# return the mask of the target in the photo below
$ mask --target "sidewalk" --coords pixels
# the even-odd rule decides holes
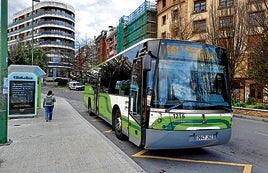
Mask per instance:
[[[55,105],[53,120],[50,122],[45,122],[43,114],[43,109],[39,110],[39,114],[38,118],[30,118],[12,119],[8,121],[8,139],[12,139],[12,143],[9,145],[0,146],[0,172],[11,173],[88,173],[129,173],[146,172],[102,134],[99,132],[88,122],[63,98],[57,97],[57,101]]]

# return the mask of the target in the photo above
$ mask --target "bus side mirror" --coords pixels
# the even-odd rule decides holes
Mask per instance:
[[[151,69],[151,59],[150,55],[146,54],[143,59],[143,70],[146,71],[150,71]]]

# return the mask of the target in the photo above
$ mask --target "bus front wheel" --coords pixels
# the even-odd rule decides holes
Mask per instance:
[[[114,129],[115,133],[117,138],[121,140],[125,139],[124,138],[124,134],[122,132],[122,119],[121,114],[119,109],[117,109],[115,113],[115,117],[114,122],[115,120]]]

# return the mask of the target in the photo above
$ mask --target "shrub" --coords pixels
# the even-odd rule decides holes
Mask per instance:
[[[233,100],[232,99],[231,104],[234,105],[238,103],[240,103],[240,101],[238,100]]]
[[[247,104],[243,102],[241,102],[238,100],[232,100],[232,105],[238,107],[246,107]]]
[[[245,104],[247,103],[241,102],[238,103],[234,106],[241,107],[246,107],[247,105]]]
[[[247,101],[247,104],[253,105],[257,102],[255,102],[255,98],[251,97],[249,97]]]
[[[254,109],[265,109],[265,106],[263,105],[254,105]]]
[[[239,107],[249,108],[254,109],[259,109],[268,110],[268,104],[258,103],[256,105],[255,99],[253,98],[249,98],[247,102],[246,103],[242,102],[241,102],[238,100],[232,100],[232,106]]]

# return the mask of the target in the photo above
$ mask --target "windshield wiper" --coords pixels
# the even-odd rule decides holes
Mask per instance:
[[[177,107],[182,105],[184,103],[182,102],[179,103],[165,110],[165,112],[168,112],[173,109],[177,108]]]
[[[165,110],[165,112],[167,112],[171,111],[171,110],[183,105],[183,103],[190,102],[199,103],[203,103],[209,104],[211,103],[202,101],[190,100],[179,100],[179,103]]]

